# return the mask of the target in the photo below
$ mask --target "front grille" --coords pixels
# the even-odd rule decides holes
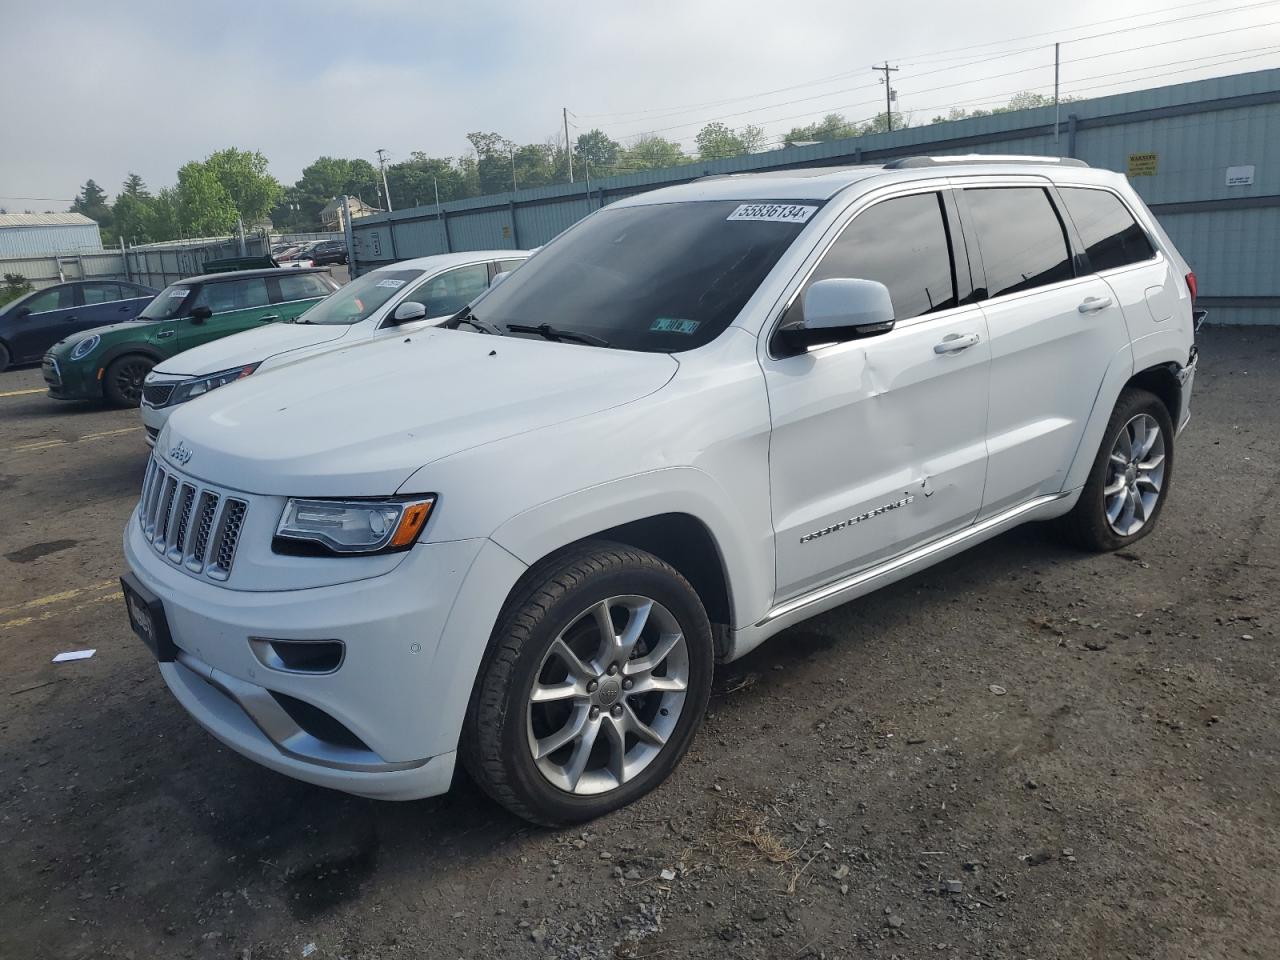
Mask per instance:
[[[143,384],[143,402],[154,407],[162,407],[167,404],[177,384],[172,383],[158,383],[154,384]]]
[[[61,383],[60,372],[56,360],[50,356],[45,356],[42,360],[41,370],[43,378],[48,386],[52,388],[57,389],[61,387]]]
[[[225,581],[230,576],[239,538],[248,509],[247,502],[184,478],[163,466],[153,457],[148,466],[139,511],[139,522],[143,532],[159,555],[172,564],[214,580]]]

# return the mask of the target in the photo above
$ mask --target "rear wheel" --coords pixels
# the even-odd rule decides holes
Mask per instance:
[[[1149,533],[1154,528],[1167,496],[1173,476],[1174,433],[1170,413],[1162,401],[1149,391],[1128,387],[1122,392],[1110,419],[1089,478],[1075,507],[1059,521],[1060,529],[1071,542],[1087,550],[1108,551],[1123,548]]]
[[[3,372],[9,365],[11,361],[10,354],[6,346],[2,343],[0,343],[0,372]]]
[[[659,785],[682,758],[707,708],[714,660],[710,625],[697,593],[679,573],[652,554],[621,545],[596,541],[537,567],[526,578],[526,585],[507,605],[476,685],[463,734],[462,757],[473,777],[496,800],[520,816],[538,823],[556,825],[589,820],[631,802]]]
[[[115,360],[106,368],[103,384],[105,398],[118,408],[138,407],[141,402],[144,379],[155,364],[154,360],[144,356],[135,354],[121,357]]]

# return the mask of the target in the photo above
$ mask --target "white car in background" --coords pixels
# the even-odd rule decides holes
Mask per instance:
[[[241,378],[333,348],[396,335],[435,323],[453,315],[486,290],[499,275],[512,271],[531,254],[520,250],[486,250],[418,258],[375,269],[345,286],[290,323],[274,324],[209,343],[177,355],[152,368],[144,383],[141,411],[148,445],[152,445],[174,408],[188,401]]]

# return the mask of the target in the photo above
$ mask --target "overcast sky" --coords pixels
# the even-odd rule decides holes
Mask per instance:
[[[0,0],[0,63],[4,63],[5,149],[0,152],[0,205],[12,211],[62,209],[90,176],[113,195],[129,170],[139,172],[152,189],[173,183],[178,166],[226,146],[262,150],[278,180],[290,185],[317,155],[373,158],[379,146],[399,160],[416,150],[448,157],[466,153],[468,131],[496,131],[521,143],[561,136],[561,106],[568,106],[578,133],[597,125],[621,142],[650,131],[692,145],[693,134],[708,120],[760,124],[772,137],[835,110],[857,120],[875,115],[884,94],[870,66],[889,57],[900,108],[921,124],[951,105],[990,106],[1025,88],[1052,93],[1052,42],[1063,39],[1063,92],[1089,96],[1280,66],[1280,1],[1084,0],[1058,5],[1007,0],[965,5],[943,0],[869,4],[837,0],[750,0],[608,3],[375,0],[255,2]]]

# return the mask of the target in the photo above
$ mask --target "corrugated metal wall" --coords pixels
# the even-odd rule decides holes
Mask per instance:
[[[708,175],[823,165],[876,162],[917,154],[1002,153],[1076,156],[1094,166],[1126,172],[1131,154],[1156,154],[1156,173],[1131,179],[1197,273],[1202,300],[1215,323],[1280,323],[1280,126],[1280,70],[1268,70],[1062,104],[1056,137],[1053,107],[909,128],[901,131],[682,166],[586,183],[558,185],[478,198],[372,216],[353,221],[354,272],[407,258],[468,249],[538,247],[591,211],[622,197]],[[1252,184],[1227,185],[1227,167],[1254,166]]]
[[[28,257],[59,253],[86,253],[99,252],[103,250],[99,227],[95,224],[60,224],[17,226],[6,226],[0,230],[0,257]]]

